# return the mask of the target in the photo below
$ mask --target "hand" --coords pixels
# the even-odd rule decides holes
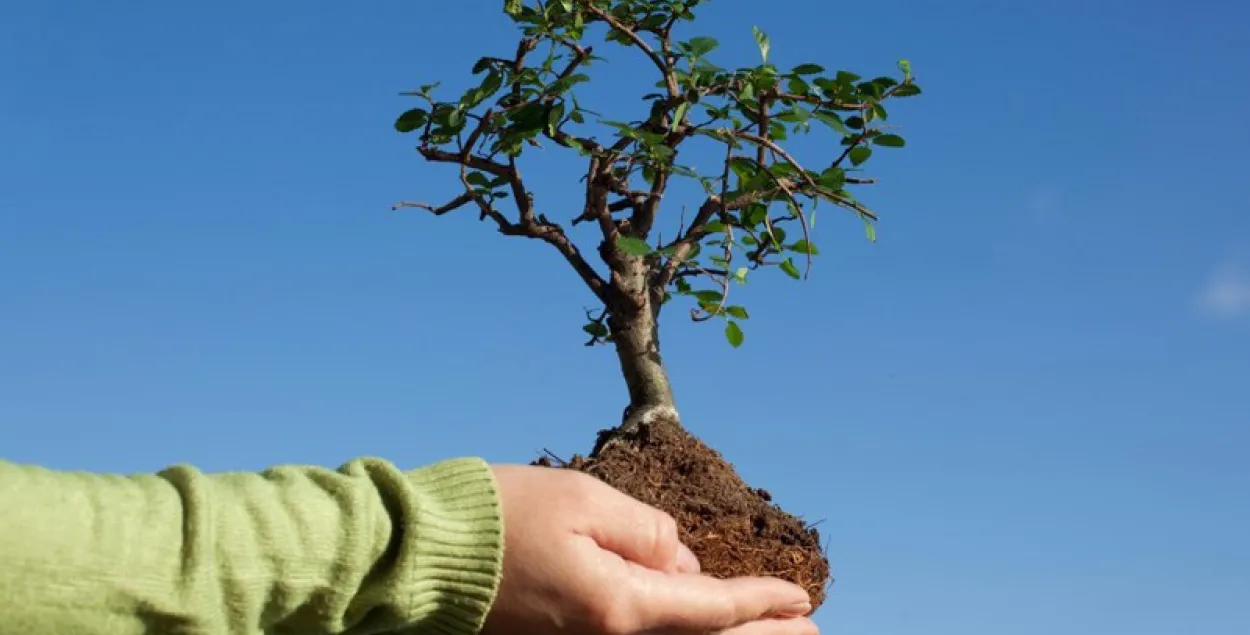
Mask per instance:
[[[772,578],[715,579],[700,574],[698,560],[678,539],[675,519],[624,494],[590,476],[569,470],[521,466],[495,466],[505,521],[505,550],[503,576],[498,595],[487,617],[483,635],[636,635],[720,633],[724,635],[816,635],[817,627],[804,616],[811,609],[809,596],[800,587]]]

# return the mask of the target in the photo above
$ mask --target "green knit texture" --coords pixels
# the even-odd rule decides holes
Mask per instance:
[[[109,475],[59,471],[0,462],[0,634],[46,635],[130,635],[175,633],[185,635],[297,635],[387,633],[477,635],[498,589],[503,557],[503,519],[492,470],[477,458],[454,459],[405,473],[381,458],[360,458],[337,469],[285,465],[260,472],[207,474],[189,466],[174,467],[152,475]]]

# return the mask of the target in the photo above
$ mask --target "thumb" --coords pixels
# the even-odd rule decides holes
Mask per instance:
[[[605,484],[606,491],[596,497],[596,512],[589,515],[585,533],[603,549],[612,552],[626,560],[650,569],[667,572],[698,572],[698,559],[679,541],[676,521],[672,516],[654,507],[645,504]]]

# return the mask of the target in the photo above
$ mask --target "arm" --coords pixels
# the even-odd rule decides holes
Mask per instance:
[[[405,473],[378,459],[360,459],[335,470],[311,467],[280,467],[257,473],[204,474],[189,466],[174,467],[153,475],[119,476],[55,471],[0,462],[0,631],[31,635],[126,635],[148,633],[276,634],[365,633],[414,630],[442,635],[476,635],[495,596],[501,573],[503,546],[501,507],[491,469],[479,459],[457,459]]]

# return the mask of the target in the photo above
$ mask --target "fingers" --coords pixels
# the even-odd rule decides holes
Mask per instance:
[[[635,625],[638,631],[673,629],[695,631],[724,630],[739,627],[750,622],[766,618],[803,616],[811,610],[810,598],[802,588],[781,580],[770,578],[742,578],[721,580],[697,574],[663,573],[634,568],[638,593],[630,594],[636,603],[628,608],[635,611],[641,623]]]
[[[696,555],[684,544],[679,544],[676,571],[678,573],[700,573],[701,569],[701,565]]]
[[[793,618],[773,618],[754,621],[722,631],[719,635],[818,635],[819,630],[815,623],[806,617],[795,617]]]
[[[626,560],[657,571],[693,573],[697,571],[697,559],[679,542],[676,522],[669,514],[638,501],[605,484],[599,483],[603,491],[595,491],[593,503],[599,513],[593,515],[584,532],[602,548],[618,555]]]

